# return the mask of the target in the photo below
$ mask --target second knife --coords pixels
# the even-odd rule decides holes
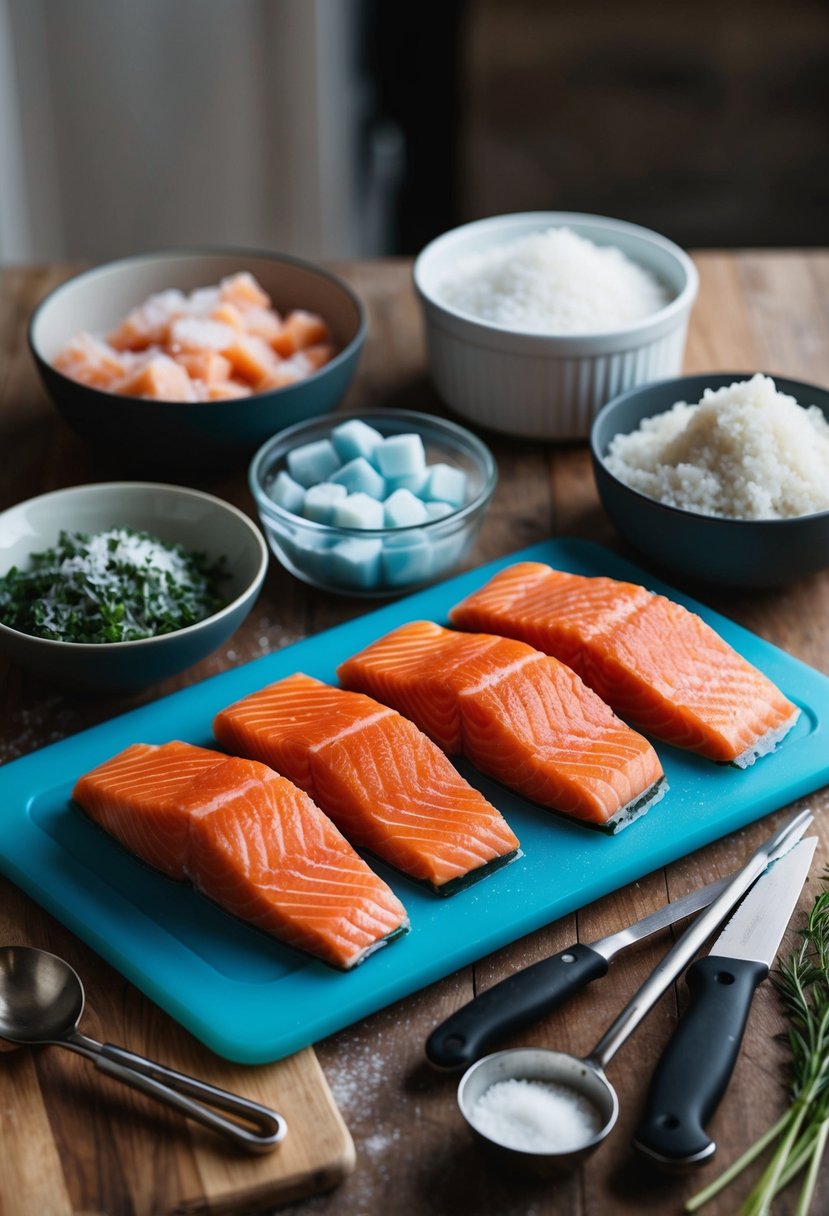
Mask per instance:
[[[818,839],[811,837],[801,840],[758,879],[714,943],[709,954],[693,963],[685,976],[692,999],[660,1059],[649,1085],[644,1116],[633,1138],[634,1147],[666,1171],[684,1171],[709,1159],[717,1147],[704,1128],[724,1094],[738,1055],[755,989],[767,976],[807,877]]]
[[[475,998],[453,1014],[432,1032],[426,1042],[426,1056],[438,1068],[455,1069],[468,1066],[493,1042],[535,1021],[553,1010],[590,982],[605,975],[610,961],[619,951],[707,907],[735,876],[730,875],[666,905],[632,925],[590,944],[575,944],[546,959],[516,972]]]

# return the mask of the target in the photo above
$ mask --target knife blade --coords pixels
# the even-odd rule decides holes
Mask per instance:
[[[493,1042],[549,1013],[593,980],[606,974],[611,960],[619,951],[689,916],[710,904],[736,875],[731,875],[689,893],[615,933],[588,944],[578,943],[515,973],[488,989],[451,1015],[431,1033],[426,1043],[426,1056],[437,1068],[452,1069],[468,1066]]]
[[[515,973],[472,1000],[438,1026],[426,1041],[426,1057],[437,1068],[451,1070],[468,1067],[494,1039],[528,1025],[552,1010],[592,980],[606,974],[610,958],[624,947],[708,905],[720,902],[727,890],[730,897],[711,929],[715,928],[773,860],[787,852],[803,835],[814,817],[806,810],[797,814],[754,853],[746,866],[719,882],[715,882],[668,905],[626,929],[587,945],[576,944],[554,956]]]
[[[692,999],[658,1062],[647,1092],[644,1115],[633,1137],[634,1148],[666,1171],[682,1171],[710,1159],[717,1147],[704,1129],[724,1094],[737,1060],[753,997],[758,986],[767,977],[807,877],[817,842],[814,836],[799,841],[760,876],[739,905],[707,955],[692,964],[685,976]]]

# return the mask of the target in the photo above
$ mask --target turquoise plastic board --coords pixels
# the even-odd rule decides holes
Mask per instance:
[[[526,934],[828,783],[829,679],[605,549],[587,542],[564,540],[539,544],[369,613],[356,620],[188,688],[0,767],[0,866],[3,872],[216,1053],[247,1064],[278,1059],[330,1034]],[[769,675],[804,712],[782,748],[745,771],[716,765],[657,742],[671,791],[653,810],[612,838],[568,822],[524,801],[464,766],[463,771],[502,811],[521,841],[524,856],[471,887],[443,900],[370,858],[407,906],[412,931],[370,957],[352,973],[342,973],[293,952],[224,913],[199,894],[152,871],[120,847],[69,802],[75,778],[133,742],[161,743],[176,738],[210,746],[212,717],[219,709],[264,685],[298,670],[334,683],[336,664],[395,626],[417,618],[446,622],[448,610],[503,566],[524,559],[544,561],[575,573],[608,576],[639,582],[696,610],[742,654]]]

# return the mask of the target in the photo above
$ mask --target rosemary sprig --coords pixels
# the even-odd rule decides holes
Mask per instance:
[[[774,1144],[770,1161],[739,1209],[740,1216],[768,1216],[774,1197],[805,1171],[794,1216],[807,1216],[815,1191],[821,1162],[829,1139],[829,866],[821,877],[824,887],[815,900],[797,950],[784,961],[772,981],[782,1001],[788,1024],[785,1036],[790,1049],[789,1086],[790,1105],[784,1115],[715,1181],[687,1201],[685,1211],[695,1212],[727,1186]]]

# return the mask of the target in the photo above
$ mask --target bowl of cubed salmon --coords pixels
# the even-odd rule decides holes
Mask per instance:
[[[250,466],[249,483],[270,548],[294,576],[318,588],[348,595],[385,598],[426,585],[446,575],[467,556],[482,523],[497,482],[497,470],[491,451],[473,433],[446,419],[414,411],[386,409],[358,416],[339,413],[299,424],[276,435],[259,449]]]
[[[344,280],[313,264],[286,255],[230,250],[185,249],[132,256],[83,272],[56,288],[37,306],[29,325],[29,343],[38,371],[57,409],[75,431],[97,446],[118,450],[130,465],[149,468],[223,467],[249,455],[274,432],[334,409],[351,382],[365,337],[365,311],[359,298]]]

